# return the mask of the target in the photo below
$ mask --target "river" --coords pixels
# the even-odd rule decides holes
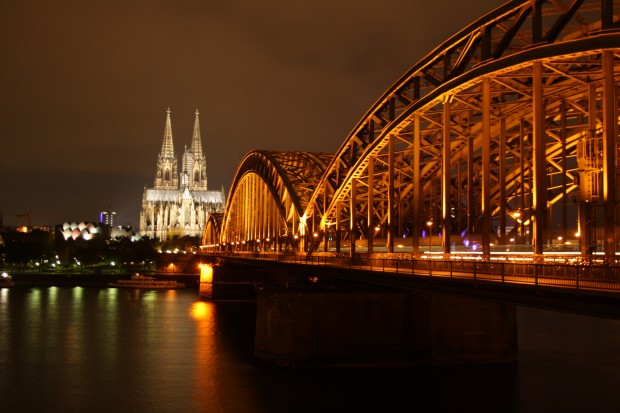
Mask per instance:
[[[29,287],[0,288],[0,413],[83,412],[150,412],[345,412],[616,412],[620,402],[620,322],[548,311],[520,308],[518,312],[520,360],[516,366],[469,366],[320,369],[280,369],[259,365],[253,358],[255,304],[250,302],[199,302],[196,290],[146,291],[109,288]]]

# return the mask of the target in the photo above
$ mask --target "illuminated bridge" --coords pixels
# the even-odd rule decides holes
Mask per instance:
[[[485,15],[445,41],[401,76],[362,117],[334,154],[256,150],[246,155],[236,170],[223,216],[212,216],[203,235],[203,250],[226,252],[247,251],[267,253],[294,251],[314,261],[327,256],[371,259],[404,258],[420,261],[433,257],[444,260],[467,259],[482,262],[524,262],[543,264],[551,259],[562,264],[616,264],[618,249],[618,105],[620,98],[620,1],[614,0],[511,1]]]

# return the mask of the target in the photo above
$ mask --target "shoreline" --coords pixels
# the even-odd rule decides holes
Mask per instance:
[[[109,284],[122,279],[129,279],[135,273],[114,273],[107,274],[85,273],[60,273],[16,272],[11,274],[14,287],[49,287],[53,286],[62,287],[109,287]],[[159,280],[175,280],[185,283],[186,288],[198,288],[199,284],[199,274],[168,274],[147,273],[147,275],[152,276]]]

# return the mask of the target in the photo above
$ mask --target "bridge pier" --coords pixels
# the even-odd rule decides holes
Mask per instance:
[[[201,265],[201,270],[199,288],[199,295],[201,300],[255,300],[257,287],[269,283],[285,284],[288,276],[288,274],[272,269],[268,269],[263,267],[239,265],[228,263],[225,265]]]
[[[517,358],[516,306],[496,302],[421,290],[414,292],[357,290],[353,289],[299,289],[274,289],[259,291],[257,299],[257,314],[255,354],[259,360],[277,365],[294,366],[352,363],[468,363],[491,364],[515,362]]]

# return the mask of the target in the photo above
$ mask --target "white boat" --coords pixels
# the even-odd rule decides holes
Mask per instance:
[[[10,287],[14,285],[12,278],[8,273],[4,272],[2,272],[0,276],[0,288],[5,287]]]
[[[176,280],[158,280],[153,277],[137,274],[128,279],[124,279],[118,280],[114,283],[108,284],[112,287],[127,288],[152,289],[174,289],[185,288],[185,284],[177,282]]]

